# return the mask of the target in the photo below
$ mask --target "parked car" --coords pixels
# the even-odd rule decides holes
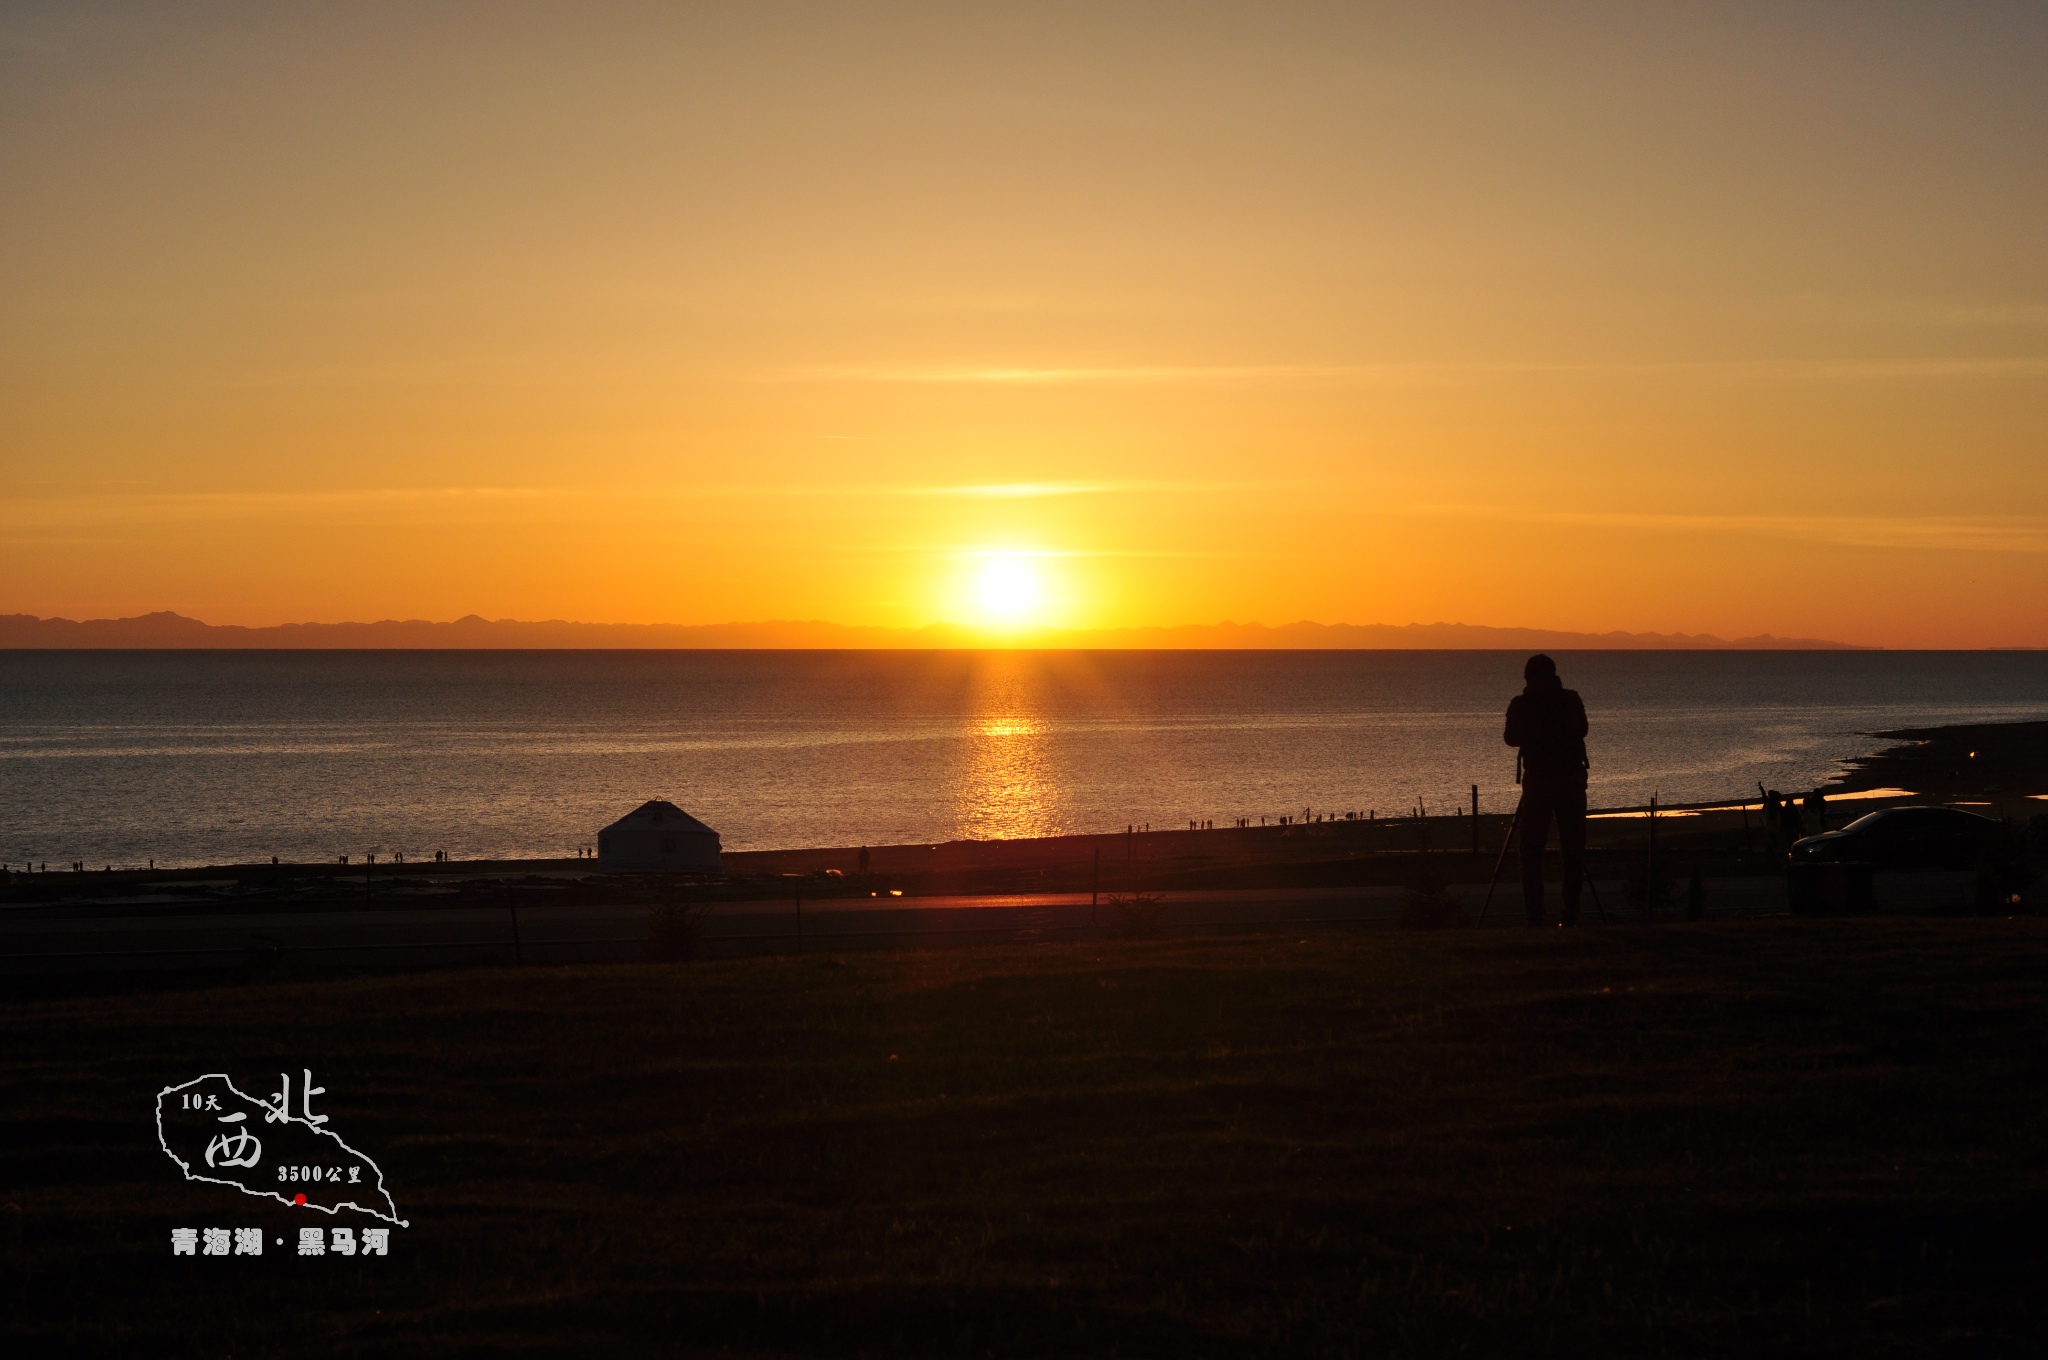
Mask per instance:
[[[1999,846],[2005,830],[2000,822],[1955,808],[1932,806],[1893,807],[1869,813],[1841,829],[1800,839],[1790,848],[1793,863],[1864,862],[1883,870],[1967,870],[1975,867]]]

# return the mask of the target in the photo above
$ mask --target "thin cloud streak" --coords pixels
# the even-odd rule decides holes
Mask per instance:
[[[902,488],[896,494],[936,497],[953,497],[975,499],[1028,499],[1099,494],[1132,488],[1108,483],[1046,482],[1002,483]]]
[[[2048,554],[2048,516],[1904,516],[1740,515],[1538,510],[1486,505],[1417,505],[1387,508],[1386,513],[1447,518],[1480,518],[1504,521],[1648,531],[1753,536],[1856,547],[2035,554]]]
[[[1219,479],[1133,479],[1091,482],[1038,482],[971,484],[949,486],[878,488],[872,494],[977,499],[1033,499],[1051,497],[1132,494],[1223,494],[1257,490],[1264,491],[1289,489],[1298,483],[1269,480]]]
[[[975,559],[1021,557],[1053,559],[1077,559],[1190,560],[1270,558],[1276,554],[1250,550],[1156,550],[1051,548],[975,543],[971,544],[905,544],[851,545],[833,550],[844,554]]]
[[[1119,385],[1138,386],[1321,383],[1397,386],[1445,385],[1516,376],[1609,378],[1662,377],[1746,381],[1860,381],[2048,375],[2048,354],[1980,357],[1927,357],[1871,360],[1825,359],[1714,360],[1649,362],[1408,362],[1356,365],[1148,365],[1080,367],[984,366],[842,366],[784,370],[762,375],[765,381],[833,383],[1025,386]]]
[[[972,500],[1018,500],[1125,494],[1204,494],[1270,488],[1279,483],[1243,481],[1131,480],[1108,482],[1031,482],[942,485],[701,484],[651,487],[557,486],[400,487],[304,490],[168,492],[103,492],[21,496],[16,505],[38,507],[38,514],[67,514],[76,519],[175,518],[462,503],[507,503],[537,505],[552,501],[610,502],[619,500],[732,498],[737,499],[953,498]],[[0,522],[0,537],[24,525]]]

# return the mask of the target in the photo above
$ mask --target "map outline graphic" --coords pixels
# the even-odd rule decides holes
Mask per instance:
[[[225,1073],[209,1073],[180,1084],[166,1087],[157,1093],[156,1126],[161,1150],[178,1166],[187,1180],[229,1186],[251,1196],[272,1198],[288,1207],[311,1208],[334,1215],[346,1207],[404,1228],[409,1228],[409,1221],[398,1217],[395,1202],[384,1184],[381,1168],[368,1156],[349,1145],[337,1134],[287,1111],[277,1117],[278,1122],[297,1125],[306,1130],[333,1140],[340,1149],[365,1163],[376,1176],[375,1189],[389,1209],[388,1213],[350,1201],[342,1201],[330,1207],[308,1199],[302,1202],[277,1191],[254,1189],[240,1181],[196,1173],[191,1165],[172,1151],[165,1136],[163,1124],[164,1103],[166,1098],[211,1080],[220,1080],[235,1095],[273,1114],[276,1110],[268,1102],[240,1091]]]

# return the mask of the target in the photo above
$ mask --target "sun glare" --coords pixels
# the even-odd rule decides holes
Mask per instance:
[[[1044,593],[1042,580],[1036,567],[1029,559],[1015,556],[997,556],[983,560],[975,579],[973,595],[977,612],[983,624],[999,627],[1016,627],[1035,621],[1043,605]]]

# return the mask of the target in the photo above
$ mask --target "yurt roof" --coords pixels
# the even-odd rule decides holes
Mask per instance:
[[[660,830],[680,832],[686,834],[717,834],[714,830],[670,802],[651,799],[604,830]]]

